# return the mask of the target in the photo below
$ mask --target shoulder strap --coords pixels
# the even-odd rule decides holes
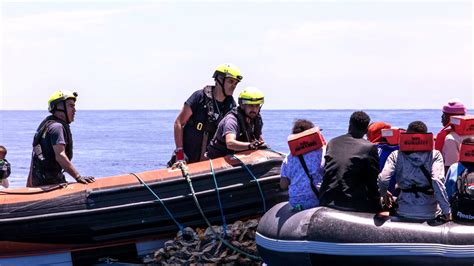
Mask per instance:
[[[420,167],[421,170],[428,181],[430,185],[431,189],[432,187],[432,180],[431,175],[424,165],[422,164]]]
[[[245,139],[245,141],[250,142],[251,140],[248,134],[244,116],[241,112],[240,108],[239,107],[235,107],[230,113],[236,117],[243,135]],[[236,137],[238,137],[237,135]]]
[[[211,86],[207,86],[203,89],[204,97],[204,103],[207,109],[207,114],[209,123],[210,122],[212,122],[216,120],[214,113],[215,113],[214,108],[214,103],[213,88],[215,88]]]
[[[314,180],[312,176],[310,174],[303,156],[302,154],[300,155],[298,155],[299,160],[306,174],[310,180],[310,185],[312,190],[318,199],[319,199],[319,193],[316,187],[313,182]]]

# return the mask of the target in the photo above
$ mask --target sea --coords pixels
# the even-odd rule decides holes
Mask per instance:
[[[165,167],[175,147],[173,135],[173,123],[180,110],[78,110],[74,121],[71,125],[74,143],[74,152],[73,163],[82,176],[90,175],[98,178],[102,177],[141,172]],[[8,151],[6,158],[11,163],[12,169],[9,179],[11,188],[25,187],[31,161],[32,141],[37,127],[44,117],[48,115],[48,111],[12,111],[0,110],[0,144],[6,147]],[[347,132],[350,115],[356,110],[268,110],[262,109],[262,115],[264,123],[263,132],[264,140],[272,149],[286,153],[288,152],[287,137],[291,133],[292,125],[295,119],[308,119],[321,128],[326,141]],[[418,120],[425,122],[430,132],[437,133],[441,128],[441,110],[434,110],[363,110],[371,116],[371,121],[384,121],[396,127],[406,128],[410,122]],[[68,176],[68,181],[74,181]]]

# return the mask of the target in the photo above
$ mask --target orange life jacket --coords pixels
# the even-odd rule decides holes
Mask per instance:
[[[465,115],[463,116],[451,116],[450,119],[450,123],[454,128],[454,130],[458,135],[463,136],[470,135],[474,135],[474,115]]]
[[[459,156],[459,161],[462,162],[474,163],[474,144],[461,144],[461,146]]]
[[[301,155],[307,153],[311,151],[317,150],[323,147],[326,143],[318,127],[314,127],[297,134],[292,134],[288,136],[288,144],[292,155],[295,156]]]
[[[401,133],[405,132],[405,130],[398,128],[391,128],[389,129],[382,129],[381,132],[381,136],[386,139],[387,144],[392,145],[397,145],[399,144],[399,140],[400,134]]]
[[[442,152],[446,136],[450,133],[454,131],[453,130],[450,124],[449,124],[445,127],[437,134],[435,144],[435,150]]]
[[[405,152],[431,151],[433,150],[433,134],[431,133],[401,133],[400,136],[400,141],[399,143],[400,147],[400,151]]]

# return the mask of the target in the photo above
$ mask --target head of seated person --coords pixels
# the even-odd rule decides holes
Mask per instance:
[[[348,133],[353,136],[351,137],[357,138],[361,138],[366,134],[368,130],[368,126],[370,122],[370,117],[365,112],[361,111],[356,111],[351,115],[350,119]]]
[[[427,128],[426,124],[421,121],[413,121],[415,122],[411,122],[408,126],[406,133],[426,133],[428,132],[428,128]]]
[[[423,133],[428,133],[428,129],[425,123],[421,121],[412,121],[408,126],[406,133],[414,134],[418,133],[425,134]],[[408,151],[403,152],[406,154],[410,154],[414,152],[412,151],[408,152]]]
[[[292,131],[293,134],[297,134],[307,130],[315,127],[313,123],[311,121],[304,119],[297,119],[294,123],[294,125]]]

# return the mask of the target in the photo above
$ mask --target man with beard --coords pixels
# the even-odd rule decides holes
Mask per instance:
[[[219,124],[216,132],[208,147],[207,157],[213,159],[237,152],[246,150],[262,148],[266,147],[262,137],[262,132],[263,122],[260,113],[261,108],[264,102],[264,96],[262,92],[256,88],[252,87],[246,87],[240,94],[238,99],[239,105],[227,114]]]

